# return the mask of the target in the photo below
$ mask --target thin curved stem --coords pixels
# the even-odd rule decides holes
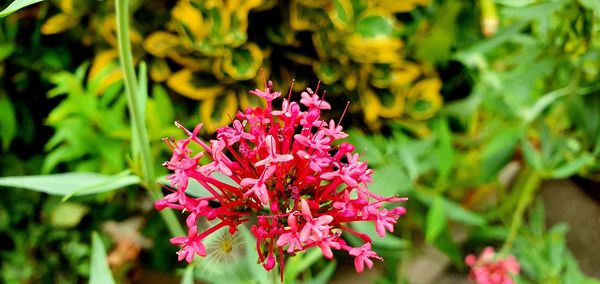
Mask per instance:
[[[131,44],[129,40],[129,5],[128,0],[117,0],[115,4],[116,9],[117,27],[117,34],[119,57],[122,71],[124,75],[125,90],[127,97],[132,130],[132,138],[137,153],[133,153],[135,158],[139,155],[141,162],[143,186],[147,189],[152,199],[155,201],[163,197],[163,196],[156,184],[153,168],[153,160],[151,154],[149,140],[145,123],[144,102],[143,98],[148,94],[140,94],[138,88],[138,83],[135,72],[132,53]],[[172,235],[186,235],[175,214],[169,210],[162,210],[161,215]]]
[[[525,168],[521,174],[515,185],[516,189],[519,193],[519,199],[511,221],[510,230],[506,240],[501,250],[501,253],[506,254],[510,251],[517,237],[519,228],[521,227],[526,209],[530,205],[534,198],[535,194],[541,183],[541,177],[532,168]]]

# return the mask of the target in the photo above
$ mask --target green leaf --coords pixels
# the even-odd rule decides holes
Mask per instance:
[[[256,243],[256,239],[247,227],[244,226],[240,226],[240,231],[243,235],[246,245],[245,244],[246,254],[244,258],[246,267],[250,272],[250,279],[254,279],[255,283],[268,283],[270,278],[270,273],[264,269],[261,265],[257,264],[256,260],[258,259],[258,253],[254,244]]]
[[[535,104],[530,108],[524,110],[521,114],[523,119],[523,123],[529,123],[536,119],[542,112],[545,109],[558,99],[562,97],[567,95],[572,92],[572,89],[569,87],[564,88],[552,91],[546,94],[537,100]]]
[[[51,224],[57,227],[66,228],[70,228],[75,226],[79,224],[84,215],[89,212],[89,208],[85,206],[78,203],[64,202],[66,203],[61,203],[51,212],[50,219]]]
[[[184,272],[183,276],[180,283],[183,284],[194,284],[194,279],[193,274],[194,270],[194,266],[193,264],[189,264],[186,268]]]
[[[414,39],[416,48],[415,53],[417,58],[430,62],[439,64],[447,63],[452,54],[452,47],[456,45],[457,22],[457,18],[463,10],[461,1],[444,1],[435,10],[429,29],[424,32],[417,33]]]
[[[579,1],[582,5],[583,6],[589,9],[591,9],[593,10],[596,17],[600,17],[600,2],[596,0],[579,0]]]
[[[375,170],[372,176],[373,182],[369,187],[370,191],[383,196],[390,196],[398,194],[401,195],[407,195],[412,190],[413,186],[412,182],[403,169],[398,165],[394,163],[391,163]]]
[[[506,128],[498,132],[484,148],[482,154],[482,178],[486,181],[497,176],[498,172],[510,161],[515,151],[520,133],[520,131],[516,128]]]
[[[387,37],[392,35],[393,31],[393,23],[390,18],[379,15],[371,15],[359,20],[356,24],[356,32],[364,38],[372,38]]]
[[[0,18],[6,17],[7,16],[27,6],[43,1],[44,0],[15,0],[7,7],[2,11],[0,13]]]
[[[98,233],[94,232],[92,234],[92,247],[91,258],[90,273],[89,284],[108,284],[115,283],[106,258],[106,250],[102,241]]]
[[[7,58],[13,53],[16,48],[15,49],[15,44],[11,42],[7,42],[9,43],[0,43],[0,61],[2,61]]]
[[[350,143],[354,144],[358,152],[364,152],[364,159],[368,161],[370,165],[378,164],[383,162],[385,160],[385,156],[383,152],[374,141],[371,136],[368,136],[361,132],[353,129],[348,131],[349,136],[348,139]]]
[[[16,135],[17,125],[17,120],[15,112],[12,104],[10,100],[5,94],[0,97],[0,139],[2,143],[2,147],[3,151],[7,151],[12,141]]]
[[[426,228],[425,232],[426,236],[425,238],[427,242],[432,243],[439,235],[446,226],[446,219],[444,213],[443,203],[442,197],[439,196],[435,198],[432,206],[428,211],[426,219]]]
[[[48,175],[20,176],[8,177],[0,177],[0,186],[22,188],[34,191],[42,192],[54,195],[64,196],[67,198],[74,195],[78,196],[111,191],[131,185],[140,183],[139,177],[131,175],[126,171],[116,175],[109,176],[93,173],[67,173]]]
[[[138,160],[141,154],[142,148],[141,143],[146,140],[139,136],[140,131],[138,131],[137,127],[141,127],[144,131],[143,132],[147,129],[146,124],[146,104],[148,100],[147,75],[147,70],[145,62],[141,62],[138,73],[138,77],[139,79],[137,89],[138,93],[132,95],[137,96],[137,105],[136,107],[139,112],[137,115],[137,121],[139,121],[139,124],[132,124],[131,130],[132,140],[132,155],[134,158],[134,160]]]
[[[595,159],[592,155],[585,154],[576,159],[567,163],[560,167],[553,169],[550,174],[550,177],[557,179],[567,178],[575,174],[583,167],[589,164]]]
[[[488,243],[491,241],[501,241],[505,240],[509,233],[509,231],[506,227],[498,225],[499,226],[480,226],[473,230],[470,236],[470,241],[473,241],[481,243]]]
[[[542,236],[545,230],[545,210],[543,204],[541,200],[537,200],[533,207],[530,211],[529,226],[532,233],[536,236]]]
[[[466,65],[470,67],[482,67],[482,61],[486,60],[481,56],[486,53],[499,48],[500,46],[513,39],[518,35],[521,29],[528,25],[524,22],[522,23],[515,24],[501,30],[494,36],[488,39],[476,43],[470,47],[462,49],[455,54],[454,58]]]
[[[173,105],[164,87],[159,84],[154,84],[152,89],[152,93],[154,101],[159,108],[158,109],[161,114],[157,115],[162,125],[167,125],[172,126],[173,122],[175,119],[175,115]],[[147,116],[154,115],[147,112],[146,113]]]
[[[302,272],[309,268],[313,264],[320,259],[322,259],[322,254],[320,250],[316,248],[312,248],[306,252],[298,254],[294,257],[290,257],[286,264],[284,275],[284,283],[289,284],[294,283],[297,276]]]
[[[440,119],[438,123],[437,133],[439,141],[438,142],[437,154],[438,164],[438,170],[439,174],[437,184],[441,187],[445,187],[449,177],[452,167],[454,163],[454,152],[451,139],[451,135],[448,127],[448,123],[446,119]]]
[[[526,138],[521,140],[521,148],[522,148],[525,159],[536,171],[540,172],[542,171],[544,167],[543,165],[541,156],[538,151],[535,150],[529,141]]]
[[[336,265],[336,261],[334,260],[328,263],[326,267],[317,274],[314,278],[307,282],[310,284],[327,284],[335,271]]]
[[[441,198],[442,202],[444,215],[450,219],[469,225],[480,226],[484,225],[487,223],[485,219],[479,215],[464,208],[458,204],[452,201]],[[416,191],[415,196],[418,200],[428,205],[433,206],[436,196],[430,193],[422,191]]]

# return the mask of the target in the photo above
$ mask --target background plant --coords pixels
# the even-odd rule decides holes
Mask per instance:
[[[382,282],[401,281],[397,266],[406,265],[421,246],[433,245],[452,260],[452,271],[464,272],[463,257],[491,244],[523,260],[522,282],[557,281],[584,281],[571,256],[558,261],[550,256],[563,253],[564,226],[542,231],[539,217],[525,218],[543,180],[576,177],[598,180],[600,144],[600,97],[598,93],[599,6],[590,0],[522,1],[295,1],[248,1],[237,10],[235,1],[225,3],[206,1],[131,1],[129,35],[119,40],[132,42],[131,61],[137,70],[135,83],[144,113],[136,119],[147,124],[150,156],[158,161],[167,160],[159,138],[177,135],[171,121],[204,122],[209,132],[230,121],[226,114],[254,103],[245,91],[263,83],[263,77],[273,78],[282,90],[295,78],[297,88],[321,80],[335,108],[341,110],[349,99],[355,115],[347,116],[344,123],[355,126],[353,142],[366,149],[364,156],[375,169],[373,190],[386,195],[398,194],[410,196],[408,219],[383,241],[374,243],[386,259]],[[7,191],[0,208],[0,238],[10,249],[1,252],[4,282],[81,281],[90,270],[82,261],[94,254],[94,266],[103,271],[101,236],[115,248],[120,241],[103,234],[91,239],[91,232],[105,221],[144,216],[143,234],[153,237],[169,233],[157,216],[150,215],[141,185],[152,187],[156,182],[148,177],[164,174],[156,162],[144,170],[137,150],[131,152],[130,145],[136,143],[123,85],[124,74],[118,62],[119,46],[114,2],[59,1],[39,3],[0,20],[0,138],[2,142],[1,185],[24,187],[43,192]],[[286,281],[316,277],[318,269],[334,270],[309,254],[289,261],[297,267]],[[146,252],[144,265],[171,271],[176,265],[159,261],[171,248],[158,245]],[[65,187],[63,175],[18,179],[5,177],[89,170],[103,175],[74,174],[74,182]],[[235,274],[245,279],[266,277],[247,273],[249,265],[243,257]],[[202,275],[202,262],[185,269],[186,281]],[[62,214],[74,217],[66,227],[55,220]],[[128,268],[115,269],[117,279],[125,279]],[[515,180],[500,178],[512,169],[517,169]],[[70,196],[66,203],[45,193]],[[39,254],[48,255],[48,261],[37,261]],[[128,190],[112,191],[127,185]]]

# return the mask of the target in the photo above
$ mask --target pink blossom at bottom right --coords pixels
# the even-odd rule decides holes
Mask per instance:
[[[466,265],[471,268],[469,278],[477,284],[511,284],[515,283],[512,277],[518,275],[520,271],[520,266],[515,257],[511,255],[504,258],[502,258],[496,255],[494,248],[490,247],[486,247],[478,257],[472,254],[467,256],[465,260]]]

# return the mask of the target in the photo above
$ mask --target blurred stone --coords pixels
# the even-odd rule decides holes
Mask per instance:
[[[589,196],[585,194],[583,190],[570,180],[555,180],[542,183],[540,194],[546,209],[546,220],[548,227],[561,222],[567,223],[570,229],[567,235],[567,244],[573,254],[579,263],[581,270],[590,276],[600,277],[600,204]],[[600,188],[587,188],[586,190],[596,191],[600,190]],[[597,184],[591,186],[597,187]]]
[[[409,283],[416,284],[425,284],[438,283],[439,278],[440,278],[450,264],[449,258],[444,254],[432,246],[424,246],[413,260],[409,263],[407,268],[404,272],[404,276],[407,278]]]

